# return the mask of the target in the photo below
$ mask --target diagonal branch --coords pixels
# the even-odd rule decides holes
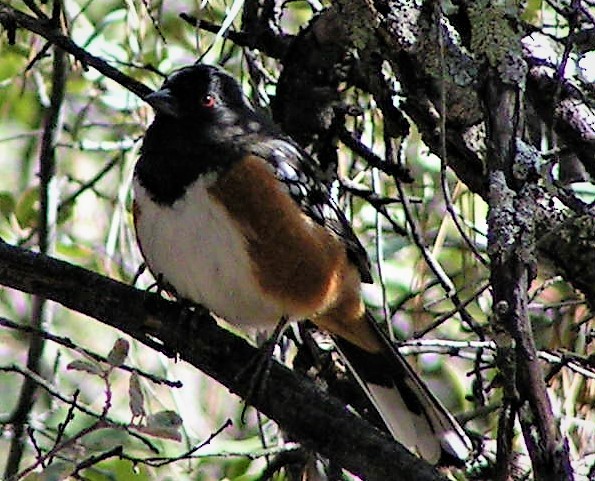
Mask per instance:
[[[19,27],[40,35],[47,40],[70,54],[86,67],[90,66],[116,82],[141,98],[143,98],[153,91],[150,88],[125,74],[119,70],[113,67],[103,60],[91,54],[82,48],[65,35],[50,22],[30,16],[14,8],[3,1],[0,1],[0,22],[9,32],[13,31],[15,27]]]
[[[155,349],[171,356],[175,349],[181,358],[220,382],[233,392],[245,398],[251,385],[251,373],[245,369],[258,351],[243,340],[218,326],[210,316],[195,313],[182,325],[182,309],[180,305],[73,265],[0,242],[0,284],[29,293],[43,296],[78,312],[90,316],[127,334]],[[397,476],[403,481],[445,481],[444,477],[431,466],[411,453],[365,421],[346,410],[343,404],[321,392],[314,384],[275,362],[261,394],[254,400],[254,406],[281,426],[294,438],[353,473],[367,480],[380,480],[393,479]]]

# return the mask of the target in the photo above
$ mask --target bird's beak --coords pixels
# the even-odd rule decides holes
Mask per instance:
[[[175,98],[169,88],[163,88],[147,95],[144,99],[155,111],[155,112],[175,117],[179,117],[180,113],[178,101]]]

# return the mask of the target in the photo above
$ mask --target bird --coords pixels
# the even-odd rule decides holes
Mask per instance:
[[[345,361],[380,416],[389,434],[411,451],[434,465],[449,460],[449,464],[464,463],[473,449],[469,437],[455,419],[426,386],[372,316],[362,300],[362,283],[373,282],[367,253],[321,177],[316,161],[264,114],[251,105],[237,80],[219,66],[197,63],[177,69],[166,78],[161,87],[144,98],[156,113],[145,133],[132,179],[134,228],[141,253],[148,268],[170,294],[202,306],[239,329],[272,331],[281,322],[310,321],[323,331],[330,334]]]

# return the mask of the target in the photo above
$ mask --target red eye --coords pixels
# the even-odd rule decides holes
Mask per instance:
[[[209,94],[205,94],[201,99],[201,103],[203,107],[207,108],[211,108],[215,106],[216,101],[214,96]]]

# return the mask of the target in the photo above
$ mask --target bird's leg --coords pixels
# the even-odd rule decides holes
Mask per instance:
[[[132,286],[135,286],[138,281],[138,280],[143,273],[147,270],[147,266],[145,262],[144,262],[139,265],[139,266],[132,280]]]
[[[254,371],[250,375],[250,382],[245,399],[245,405],[242,411],[241,418],[244,422],[247,409],[252,400],[258,400],[262,392],[265,383],[270,373],[274,357],[274,351],[276,346],[279,342],[288,323],[288,319],[282,316],[271,335],[262,343],[253,359],[238,375],[240,378],[250,370]]]
[[[175,295],[175,290],[168,284],[163,275],[160,273],[155,276],[155,282],[146,287],[145,292],[150,292],[154,289],[156,289],[156,294],[161,296],[163,292],[172,293],[170,294]],[[138,281],[140,277],[148,268],[147,264],[143,262],[139,266],[131,282],[132,286],[135,286]]]
[[[209,316],[211,311],[201,304],[198,304],[188,299],[176,295],[176,302],[180,307],[179,314],[176,319],[175,324],[173,327],[175,332],[173,337],[175,348],[175,360],[177,363],[179,348],[183,339],[187,339],[189,333],[194,331],[194,327],[192,324],[197,317],[205,316]]]
[[[176,297],[178,297],[173,287],[168,284],[163,275],[163,274],[159,273],[156,277],[156,282],[148,287],[148,290],[156,287],[156,291],[157,295],[162,296],[163,292],[170,293]]]
[[[165,292],[170,294],[175,295],[175,291],[165,280],[162,274],[157,274],[155,277],[155,281],[149,285],[144,289],[145,293],[151,293],[155,288],[155,292],[159,297]],[[144,263],[142,263],[137,270],[131,283],[134,287],[138,281],[140,277],[147,269],[147,265]]]

